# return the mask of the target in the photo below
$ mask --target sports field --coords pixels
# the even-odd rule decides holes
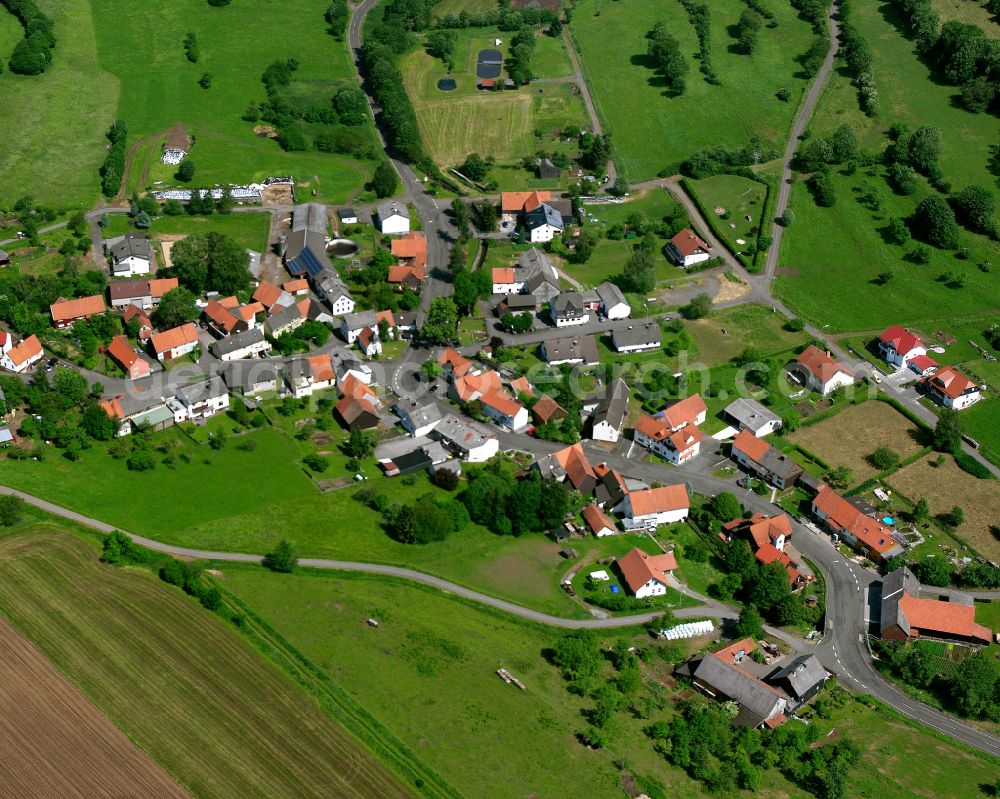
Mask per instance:
[[[0,615],[0,738],[4,743],[4,756],[0,763],[0,780],[7,795],[31,799],[65,799],[69,797],[90,797],[94,799],[116,799],[123,796],[141,796],[153,799],[180,799],[191,796],[151,758],[132,743],[69,682],[4,618]]]
[[[575,7],[570,27],[599,113],[613,135],[619,156],[632,182],[652,178],[663,169],[674,173],[682,160],[701,147],[719,144],[734,148],[745,145],[752,136],[759,136],[765,144],[782,150],[805,81],[796,76],[800,69],[794,59],[808,49],[812,39],[811,29],[787,3],[767,3],[779,22],[777,29],[764,28],[760,33],[758,49],[750,58],[729,51],[733,41],[726,28],[735,25],[746,6],[741,0],[714,0],[710,3],[711,17],[712,63],[723,85],[709,86],[698,70],[696,34],[683,7],[678,2],[649,3],[644,0],[584,0]],[[665,22],[690,63],[686,92],[680,97],[667,98],[660,80],[647,65],[645,34],[658,22]],[[783,103],[774,96],[782,87],[790,90],[792,100]]]
[[[53,18],[59,38],[52,65],[41,76],[22,76],[11,73],[5,66],[0,76],[0,148],[0,207],[9,207],[21,196],[30,193],[38,203],[59,207],[88,208],[98,194],[98,169],[104,157],[105,133],[115,115],[119,97],[119,80],[99,60],[90,0],[45,0],[39,5]],[[0,58],[5,62],[17,40],[23,36],[23,30],[6,9],[0,8]]]
[[[41,526],[0,537],[0,612],[139,747],[147,751],[194,796],[242,799],[249,796],[286,797],[410,797],[412,792],[317,706],[316,702],[219,619],[177,589],[167,586],[147,571],[102,566],[95,546],[52,528]]]
[[[472,152],[501,161],[518,160],[533,153],[538,148],[576,151],[576,144],[560,143],[555,134],[564,127],[588,127],[582,100],[564,83],[539,83],[518,89],[498,92],[477,90],[476,66],[477,54],[483,48],[493,48],[496,37],[505,42],[500,48],[505,57],[508,34],[498,29],[478,29],[458,30],[454,55],[455,69],[450,75],[440,60],[432,57],[421,47],[403,57],[400,66],[426,147],[436,162],[443,166],[457,166]],[[532,67],[538,77],[562,77],[572,72],[561,40],[539,35]],[[452,78],[457,82],[456,90],[444,92],[436,87],[440,78]],[[536,133],[541,133],[536,147]]]

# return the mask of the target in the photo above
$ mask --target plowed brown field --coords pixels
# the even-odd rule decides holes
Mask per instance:
[[[0,795],[28,799],[119,799],[123,797],[147,797],[151,799],[189,799],[190,795],[144,752],[136,747],[41,655],[7,620],[0,616],[0,779]]]

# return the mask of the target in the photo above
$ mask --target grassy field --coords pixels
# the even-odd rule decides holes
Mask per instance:
[[[492,10],[496,8],[496,4],[495,0],[440,0],[433,8],[434,16],[443,16],[449,13],[459,14],[461,11],[478,12],[483,12]]]
[[[950,456],[945,456],[945,462],[940,466],[933,465],[937,455],[922,458],[891,476],[888,482],[905,496],[915,501],[922,497],[927,500],[932,515],[948,514],[954,506],[962,507],[965,521],[955,529],[956,534],[983,556],[993,560],[1000,560],[1000,539],[995,532],[997,521],[995,509],[1000,501],[1000,481],[978,479],[959,469]]]
[[[0,207],[9,207],[22,195],[31,194],[37,202],[58,207],[83,208],[90,206],[98,194],[98,169],[104,157],[104,134],[115,114],[119,99],[120,81],[99,60],[90,0],[42,0],[41,7],[54,20],[58,41],[52,66],[41,76],[18,76],[5,68],[0,76],[0,116],[5,120],[0,129]],[[0,55],[5,60],[24,31],[5,9],[0,12]],[[135,48],[123,48],[126,58]]]
[[[931,5],[940,17],[942,23],[954,20],[964,23],[976,25],[985,32],[988,37],[995,38],[1000,38],[1000,25],[997,24],[995,16],[987,10],[985,0],[932,0]]]
[[[880,470],[870,464],[867,459],[879,446],[889,447],[904,459],[916,454],[925,446],[923,432],[886,402],[870,401],[857,405],[849,406],[834,416],[814,425],[799,429],[787,438],[815,454],[835,468],[845,466],[851,470],[854,484],[858,484],[878,474]]]
[[[797,215],[794,226],[787,231],[775,291],[796,310],[818,324],[830,324],[830,330],[875,330],[897,323],[944,329],[968,316],[981,316],[997,309],[1000,272],[985,273],[975,268],[980,261],[1000,262],[1000,245],[963,231],[961,243],[971,251],[965,262],[932,247],[932,262],[915,266],[903,258],[915,245],[900,247],[886,243],[881,234],[890,218],[910,216],[926,187],[910,198],[894,195],[883,179],[860,170],[853,177],[834,173],[837,201],[833,208],[818,208],[801,182],[795,185],[791,203]],[[958,89],[936,82],[915,55],[913,46],[882,13],[890,13],[888,5],[858,4],[852,11],[852,20],[871,45],[875,61],[875,77],[882,113],[875,121],[859,112],[856,90],[844,74],[833,74],[814,115],[813,133],[825,135],[844,122],[854,127],[863,148],[880,151],[889,143],[884,133],[894,121],[914,127],[926,124],[940,129],[942,139],[941,168],[956,192],[971,183],[994,188],[996,178],[989,168],[989,146],[1000,139],[1000,123],[994,115],[968,113],[952,100]],[[878,213],[859,203],[858,196],[865,181],[879,187],[884,203]],[[878,273],[889,268],[896,274],[891,283],[882,287],[872,282]],[[945,286],[947,273],[961,274],[966,280],[964,289]],[[976,7],[976,3],[962,2],[962,8]]]
[[[540,145],[548,151],[557,150],[575,154],[576,142],[560,142],[557,132],[568,125],[575,127],[586,126],[586,114],[581,100],[563,83],[537,84],[514,91],[483,92],[476,89],[476,58],[481,49],[494,47],[494,38],[508,39],[510,35],[497,29],[476,28],[456,31],[458,38],[454,54],[455,69],[450,75],[440,60],[432,57],[421,47],[404,56],[400,65],[427,149],[441,166],[458,166],[472,151],[508,163],[533,154]],[[561,77],[569,73],[568,59],[561,40],[542,36],[538,43],[533,68],[538,77]],[[530,177],[518,167],[515,171],[496,168],[491,177],[502,184],[523,185]],[[458,82],[455,91],[443,92],[437,88],[438,80],[447,77]]]
[[[224,623],[175,588],[168,587],[147,571],[101,566],[95,546],[52,528],[40,526],[0,537],[0,611],[103,712],[196,796],[241,797],[264,795],[271,797],[337,796],[412,796],[412,792],[318,707],[317,703]]]
[[[245,568],[223,566],[222,584],[267,619],[294,645],[360,702],[465,796],[511,797],[568,795],[622,796],[618,770],[625,761],[631,772],[659,783],[665,796],[703,797],[701,787],[655,754],[640,730],[651,722],[621,712],[606,750],[587,750],[574,737],[587,726],[581,712],[591,703],[572,694],[543,655],[560,633],[527,625],[425,588],[368,576],[304,574],[289,578]],[[993,784],[995,762],[959,748],[890,714],[850,702],[829,721],[817,720],[824,730],[853,738],[863,747],[862,763],[849,774],[846,795],[868,799],[926,796],[967,799],[970,785]],[[770,799],[804,799],[809,795],[769,769],[755,795]],[[664,675],[664,665],[653,658],[642,668],[647,687]],[[503,682],[494,672],[504,666],[527,684],[525,693]],[[377,631],[365,626],[364,619],[375,616],[381,623]],[[652,720],[671,717],[671,701]],[[646,636],[632,636],[637,647],[651,644]],[[927,764],[918,771],[911,767],[916,760]]]
[[[216,9],[198,0],[183,0],[169,5],[145,4],[137,6],[118,0],[91,0],[101,64],[122,82],[118,114],[129,126],[130,144],[149,138],[156,144],[141,148],[146,160],[137,162],[133,169],[148,173],[148,181],[169,180],[174,168],[158,164],[159,144],[164,133],[175,124],[183,124],[196,139],[190,157],[197,165],[196,183],[259,181],[269,175],[290,174],[318,191],[319,201],[343,202],[357,195],[368,176],[370,165],[352,158],[318,153],[284,153],[275,142],[255,136],[251,124],[240,118],[249,103],[266,99],[259,77],[270,60],[296,57],[301,65],[294,77],[319,95],[330,96],[354,75],[346,47],[327,34],[322,16],[326,6],[313,0],[290,0],[279,8],[246,3]],[[187,62],[181,42],[189,31],[197,34],[201,56],[197,64]],[[204,72],[213,75],[212,87],[205,91],[197,83]],[[142,48],[121,47],[121,41],[144,41]]]
[[[768,5],[778,20],[778,29],[762,29],[757,52],[750,58],[729,51],[733,41],[726,28],[735,24],[746,6],[738,0],[716,0],[710,4],[712,28],[712,62],[723,85],[709,86],[698,70],[696,35],[685,10],[679,3],[659,3],[652,7],[642,0],[584,0],[574,10],[571,28],[598,111],[613,135],[620,159],[631,181],[652,178],[663,169],[674,172],[681,161],[697,149],[716,143],[738,148],[757,135],[768,145],[781,150],[805,82],[799,78],[795,58],[807,49],[813,36],[810,29],[785,2]],[[685,93],[681,97],[665,98],[662,82],[647,65],[645,34],[659,21],[665,22],[691,64]],[[791,90],[791,102],[782,102],[774,96],[781,87]]]
[[[163,216],[155,218],[146,233],[152,240],[161,235],[190,235],[196,233],[214,232],[223,233],[229,236],[242,246],[263,253],[267,247],[271,217],[266,213],[235,213],[226,215],[198,216]],[[131,221],[125,214],[115,214],[110,216],[110,223],[104,230],[105,238],[121,235],[134,228]]]
[[[717,224],[726,242],[734,252],[740,252],[747,243],[756,243],[757,230],[761,222],[760,218],[768,188],[764,184],[734,175],[719,175],[689,183],[706,213],[714,213],[719,217]],[[752,221],[746,220],[749,215]]]
[[[785,319],[769,308],[759,305],[743,305],[714,312],[705,318],[685,323],[697,347],[697,358],[708,366],[725,365],[748,345],[757,348],[764,354],[774,353],[789,349],[805,342],[806,336],[802,333],[789,332],[781,327]]]

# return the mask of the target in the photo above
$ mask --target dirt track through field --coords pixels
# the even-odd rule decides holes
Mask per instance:
[[[189,799],[190,795],[146,754],[135,746],[0,615],[0,796],[23,799],[118,799],[129,797]]]

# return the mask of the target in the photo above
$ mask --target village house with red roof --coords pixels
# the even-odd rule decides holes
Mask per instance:
[[[957,411],[966,409],[981,399],[981,395],[978,385],[952,365],[942,368],[920,382],[921,389],[936,403],[943,406]]]
[[[829,351],[822,350],[814,345],[810,345],[796,358],[796,372],[803,378],[806,385],[809,389],[826,396],[839,387],[852,385],[855,381],[855,376],[853,371],[835,359]]]
[[[615,561],[628,589],[637,599],[665,595],[670,576],[677,567],[676,557],[672,552],[658,555],[649,555],[636,547]]]
[[[680,266],[686,268],[708,261],[711,257],[711,247],[693,231],[688,227],[679,232],[672,238],[667,246],[667,251],[671,258]]]

